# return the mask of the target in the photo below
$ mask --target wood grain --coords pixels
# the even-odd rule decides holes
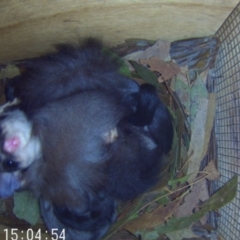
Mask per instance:
[[[33,0],[0,0],[0,63],[15,60],[35,57],[54,50],[53,45],[60,42],[76,42],[83,37],[89,36],[98,37],[108,44],[113,45],[123,43],[125,39],[132,38],[160,39],[173,40],[210,35],[214,34],[226,18],[237,4],[239,0],[202,0],[198,1],[194,0],[130,0],[41,0],[37,1]]]

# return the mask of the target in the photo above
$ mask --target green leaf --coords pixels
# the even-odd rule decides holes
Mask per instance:
[[[166,234],[167,236],[170,240],[173,240],[186,239],[184,238],[191,239],[189,238],[193,239],[198,237],[198,236],[194,234],[192,230],[189,228],[185,228],[187,229],[183,229],[169,233]]]
[[[179,184],[183,184],[187,182],[188,178],[192,175],[190,174],[188,175],[187,175],[181,178],[170,180],[168,184],[171,188],[175,189]]]
[[[14,195],[14,206],[13,211],[16,216],[20,219],[23,219],[28,222],[32,225],[35,225],[37,222],[40,216],[38,201],[36,198],[34,198],[32,194],[26,191],[18,193],[16,192]]]
[[[146,230],[141,231],[136,232],[135,236],[136,235],[140,235],[141,237],[141,239],[148,240],[159,240],[159,235],[157,231],[155,230],[150,231]]]
[[[169,203],[169,197],[167,196],[167,192],[166,191],[163,191],[160,193],[155,198],[160,200],[156,200],[157,203],[161,205],[165,205]]]
[[[118,73],[124,76],[131,78],[132,76],[128,66],[124,63],[120,68],[118,71]]]
[[[108,49],[106,48],[104,48],[103,51],[107,54],[113,59],[117,60],[119,62],[120,66],[119,70],[118,68],[118,73],[127,77],[131,77],[130,78],[132,77],[131,72],[129,69],[129,68],[123,59],[119,57],[119,56]]]
[[[135,61],[129,61],[135,70],[138,74],[145,82],[153,85],[157,88],[159,89],[159,85],[160,85],[158,82],[158,78],[156,74],[150,70],[140,64],[139,64]]]
[[[220,208],[229,202],[233,200],[235,196],[237,191],[238,177],[239,176],[235,175],[221,188],[215,193],[206,201],[205,201],[201,207],[201,209],[208,209],[208,211],[211,211],[216,210]]]

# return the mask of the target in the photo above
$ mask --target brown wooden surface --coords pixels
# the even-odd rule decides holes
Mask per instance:
[[[86,36],[101,37],[107,44],[114,45],[124,42],[124,39],[131,38],[136,38],[176,40],[184,38],[210,35],[215,33],[229,14],[240,0],[134,0],[32,0],[0,0],[0,63],[12,60],[35,57],[53,50],[52,44],[62,42],[75,42],[80,38]]]

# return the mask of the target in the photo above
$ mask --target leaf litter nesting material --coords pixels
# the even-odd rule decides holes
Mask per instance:
[[[213,126],[216,103],[215,93],[209,93],[206,87],[206,83],[208,72],[214,65],[219,43],[215,37],[206,37],[171,42],[160,40],[156,42],[142,39],[134,39],[126,40],[126,43],[111,50],[125,61],[120,71],[124,75],[131,77],[142,83],[151,83],[156,87],[160,97],[168,107],[173,117],[173,122],[175,131],[173,145],[170,154],[163,159],[164,165],[159,183],[152,189],[132,202],[119,205],[119,216],[117,220],[103,239],[117,240],[124,239],[141,239],[146,240],[169,239],[173,240],[186,238],[203,239],[213,239],[217,237],[215,230],[207,225],[207,213],[219,209],[233,199],[236,193],[237,183],[236,175],[218,191],[209,198],[207,181],[217,180],[220,176],[214,163],[216,159],[212,159],[204,169],[200,171],[200,166],[205,155],[207,154],[211,131]],[[13,221],[17,223],[18,228],[29,226],[27,223],[44,228],[39,218],[38,208],[36,208],[36,201],[31,201],[27,192],[15,194],[14,199],[1,200],[1,223],[7,226],[13,226]],[[8,65],[0,71],[0,80],[2,81],[15,76],[19,73],[14,65]],[[34,204],[31,216],[21,209],[29,208],[30,203]],[[22,198],[19,194],[23,194]]]
[[[121,208],[118,221],[113,225],[105,239],[107,239],[119,229],[125,229],[145,240],[164,239],[203,238],[201,239],[217,238],[216,233],[212,227],[212,232],[206,231],[207,221],[206,215],[210,211],[215,211],[233,199],[236,193],[237,183],[236,175],[216,193],[209,197],[207,181],[213,181],[220,177],[213,158],[201,172],[200,167],[203,159],[207,154],[211,133],[213,127],[216,104],[216,98],[215,93],[209,92],[206,86],[208,71],[213,68],[219,46],[218,41],[215,37],[200,38],[183,40],[170,43],[162,40],[158,41],[144,50],[140,49],[122,58],[128,63],[132,77],[156,86],[160,96],[171,112],[174,120],[175,134],[172,151],[165,159],[165,167],[161,174],[161,182],[150,191],[137,199],[130,205]],[[201,227],[194,231],[197,221]],[[135,40],[136,47],[139,40]],[[115,239],[119,236],[115,233]]]

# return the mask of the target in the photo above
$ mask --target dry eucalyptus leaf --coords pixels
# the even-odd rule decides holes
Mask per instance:
[[[149,66],[150,70],[156,72],[158,72],[161,76],[158,78],[159,82],[171,79],[174,76],[178,74],[181,70],[177,64],[173,62],[167,63],[164,61],[156,57],[151,57],[153,58],[145,59],[140,59],[140,63],[143,65],[145,65]]]
[[[199,199],[203,202],[205,202],[208,198],[209,200],[210,194],[209,196],[208,184],[206,179],[203,179],[202,182],[201,188],[199,196]]]
[[[189,81],[187,76],[188,75],[182,72],[180,72],[177,76],[177,78],[185,83],[185,84],[189,86],[189,84],[190,86]]]
[[[160,59],[166,61],[171,61],[169,53],[170,47],[170,43],[166,41],[162,40],[158,40],[152,47],[148,47],[147,49],[143,51],[139,51],[129,54],[122,58],[126,61],[132,60],[137,62],[141,59],[147,59],[152,57],[156,57]],[[129,63],[129,67],[132,72],[133,68],[132,67]]]
[[[238,179],[237,175],[235,175],[220,189],[209,198],[208,200],[201,204],[201,206],[200,210],[194,213],[190,216],[177,218],[173,217],[160,226],[156,228],[159,234],[171,232],[179,230],[190,227],[192,224],[198,221],[206,214],[210,211],[214,211],[222,207],[228,203],[233,200],[236,195],[237,191]]]
[[[177,208],[180,203],[180,199],[179,201],[175,201],[170,203],[165,206],[161,205],[152,212],[150,213],[146,213],[128,222],[124,225],[124,229],[126,229],[129,231],[134,233],[135,232],[138,230],[149,228],[153,228],[157,226],[158,226],[165,221],[171,216],[172,216],[174,209]]]
[[[214,160],[210,160],[210,161],[206,167],[205,167],[203,171],[207,172],[209,174],[206,177],[207,179],[211,181],[219,179],[220,175],[220,174],[216,168]]]
[[[175,85],[176,87],[176,81],[180,81],[181,82],[185,85],[189,87],[189,83],[188,80],[187,75],[181,72],[175,76],[177,77],[171,79],[170,84],[170,88],[171,86],[172,91],[176,91]]]
[[[188,66],[186,65],[184,66],[179,66],[181,70],[182,73],[187,74],[187,73],[189,70]]]
[[[189,85],[184,82],[180,76],[180,74],[178,74],[174,81],[172,85],[181,103],[184,108],[185,113],[189,115],[190,111],[190,97],[191,89]]]
[[[203,238],[205,240],[217,240],[217,235],[214,227],[209,224],[204,225],[199,221],[195,223],[194,223],[191,228],[193,232],[194,233],[198,236]]]
[[[205,85],[206,83],[207,78],[209,71],[209,69],[208,69],[204,70],[204,71],[200,73],[200,77]]]
[[[193,124],[193,128],[192,131],[190,144],[188,152],[189,159],[188,161],[189,165],[187,175],[192,173],[192,175],[189,179],[189,183],[193,182],[199,170],[200,164],[202,160],[205,155],[207,150],[214,119],[216,104],[215,98],[215,94],[211,93],[210,95],[209,93],[209,100],[204,98],[200,99],[199,103],[199,107]]]
[[[207,224],[208,220],[208,213],[205,215],[199,220],[203,226],[204,225]]]
[[[197,78],[192,85],[190,89],[190,114],[189,119],[191,127],[192,128],[196,114],[197,113],[201,97],[202,98],[208,98],[208,93],[207,89],[202,80],[200,77],[197,77]]]
[[[177,217],[181,217],[190,216],[193,212],[194,209],[197,205],[199,201],[199,197],[201,190],[203,182],[202,181],[198,181],[193,187],[190,193],[185,197],[184,202],[184,203],[177,208],[174,212],[174,216]]]
[[[171,43],[170,50],[170,54],[173,59],[181,66],[188,65],[189,68],[202,71],[209,67],[212,67],[215,61],[216,55],[217,57],[217,52],[219,47],[219,43],[218,39],[214,36],[209,36],[211,37],[206,37],[187,39],[176,41]]]
[[[197,113],[195,119],[193,126],[190,144],[188,152],[189,157],[188,162],[188,170],[187,175],[192,173],[192,177],[188,179],[190,183],[193,182],[199,170],[200,164],[202,160],[205,153],[203,153],[203,149],[205,134],[205,124],[207,116],[208,103],[208,99],[201,99]]]
[[[147,48],[144,52],[144,56],[140,57],[143,58],[149,58],[153,57],[153,56],[165,61],[171,60],[170,59],[170,53],[169,55],[170,47],[170,43],[166,41],[162,40],[158,40],[152,47]]]
[[[208,149],[208,147],[212,130],[215,116],[216,108],[216,94],[214,93],[210,93],[209,96],[209,101],[208,108],[207,117],[205,125],[205,133],[204,146],[203,150],[204,156],[202,157],[204,157]]]
[[[208,184],[206,179],[204,179],[204,182],[202,186],[201,192],[199,198],[202,202],[207,201],[205,200],[209,199],[210,195],[209,196]],[[202,218],[199,219],[200,222],[203,226],[206,225],[209,219],[209,213],[205,214]]]

